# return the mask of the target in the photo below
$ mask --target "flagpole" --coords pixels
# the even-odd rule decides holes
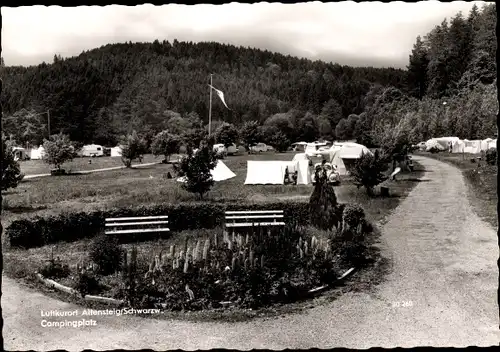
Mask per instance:
[[[211,131],[211,123],[212,105],[212,75],[214,74],[210,74],[210,95],[209,112],[209,119],[208,134],[210,137]]]

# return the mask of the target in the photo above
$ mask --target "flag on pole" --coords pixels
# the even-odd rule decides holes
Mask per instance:
[[[224,95],[223,92],[217,89],[211,85],[209,84],[210,87],[215,90],[215,91],[227,109],[231,110],[227,105],[224,99]]]

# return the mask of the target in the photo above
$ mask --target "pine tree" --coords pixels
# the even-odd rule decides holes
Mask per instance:
[[[315,185],[309,201],[310,220],[312,225],[323,230],[331,230],[334,226],[338,226],[340,220],[337,214],[337,200],[334,188],[328,181],[327,172],[324,168],[319,168],[315,170]]]
[[[408,92],[413,96],[422,99],[425,94],[427,87],[427,71],[429,63],[427,49],[425,45],[420,36],[418,36],[415,43],[411,54],[409,60],[409,65],[407,66],[408,72]]]
[[[214,183],[211,172],[215,167],[217,163],[217,157],[209,143],[203,141],[201,144],[199,149],[195,152],[189,147],[187,157],[182,158],[179,164],[174,166],[175,169],[179,176],[185,178],[185,182],[183,182],[182,187],[189,192],[197,194],[201,200],[203,198],[204,194],[208,192]]]

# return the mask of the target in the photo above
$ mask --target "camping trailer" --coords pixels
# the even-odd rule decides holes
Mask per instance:
[[[87,145],[83,146],[82,151],[82,153],[81,153],[83,157],[94,157],[103,156],[104,154],[104,149],[101,145],[91,144],[92,145]]]
[[[233,143],[233,144],[228,147],[226,151],[228,155],[233,155],[237,153],[238,153],[239,149],[236,145],[236,144]]]

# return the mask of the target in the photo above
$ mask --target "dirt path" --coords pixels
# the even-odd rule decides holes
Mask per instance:
[[[3,335],[6,349],[38,350],[63,349],[73,351],[85,349],[182,349],[187,350],[221,348],[247,349],[260,348],[278,349],[291,348],[320,348],[343,347],[363,349],[375,346],[387,347],[444,346],[462,347],[471,345],[482,346],[496,345],[500,342],[498,308],[496,297],[498,274],[496,264],[498,250],[496,233],[474,214],[466,199],[466,188],[460,172],[453,166],[428,158],[414,157],[429,170],[424,177],[430,182],[420,182],[389,218],[383,229],[384,253],[393,259],[393,267],[385,282],[378,287],[375,294],[361,293],[348,293],[331,303],[307,310],[300,314],[243,323],[199,323],[145,319],[132,316],[101,316],[93,318],[98,325],[84,328],[41,328],[41,311],[54,309],[67,311],[81,308],[55,300],[21,286],[10,279],[4,278],[2,302],[4,325]],[[394,302],[412,302],[408,307],[393,307]]]
[[[85,174],[99,172],[115,170],[122,169],[126,167],[124,166],[116,166],[118,167],[113,167],[90,170],[78,171],[73,171],[72,174]],[[49,172],[44,174],[25,175],[24,179],[28,179],[41,177],[52,176]],[[148,163],[133,165],[133,168],[137,168],[149,166],[154,165],[159,163],[161,162],[151,162],[153,163]]]

